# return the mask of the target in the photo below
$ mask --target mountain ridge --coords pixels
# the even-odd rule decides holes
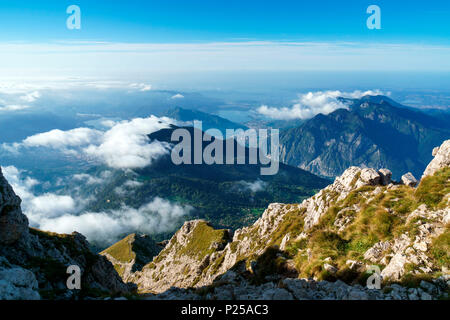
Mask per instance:
[[[391,169],[395,178],[399,178],[401,173],[410,171],[416,176],[420,176],[431,158],[431,151],[434,146],[450,137],[450,130],[447,122],[406,107],[400,107],[389,98],[380,96],[357,99],[344,99],[350,109],[339,109],[327,115],[320,114],[309,120],[299,127],[286,130],[281,132],[280,140],[281,148],[281,161],[288,164],[299,167],[321,176],[332,177],[342,174],[345,169],[352,165],[378,168],[387,167]]]

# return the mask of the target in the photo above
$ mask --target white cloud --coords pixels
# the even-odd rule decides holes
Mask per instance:
[[[25,90],[22,85],[18,84],[17,83],[17,87],[13,85],[5,86],[4,83],[0,83],[0,106],[0,111],[5,112],[19,111],[28,109],[32,107],[31,104],[41,97],[41,94],[37,91]]]
[[[73,179],[77,181],[83,181],[87,184],[89,185],[100,184],[104,183],[106,177],[103,172],[101,175],[101,177],[97,177],[87,174],[83,173],[85,174],[77,174],[73,175]]]
[[[114,191],[117,195],[122,197],[127,195],[128,194],[128,190],[127,190],[123,187],[118,187],[114,188]]]
[[[185,97],[181,94],[176,94],[172,96],[171,99],[182,99]]]
[[[26,147],[47,147],[57,149],[63,149],[71,147],[75,147],[99,142],[103,133],[100,131],[88,128],[77,128],[72,130],[64,131],[57,129],[42,133],[31,136],[25,139],[22,144]]]
[[[389,96],[390,94],[390,92],[386,93],[378,89],[374,89],[376,90],[365,90],[367,91],[356,90],[352,92],[346,92],[334,91],[334,93],[341,97],[358,99],[363,97],[366,96],[386,95]]]
[[[115,121],[111,120],[103,120],[102,122],[101,120],[101,125],[107,128],[112,128],[116,123]]]
[[[264,190],[264,189],[267,185],[267,183],[259,179],[253,182],[243,181],[241,181],[239,183],[239,189],[242,190],[249,190],[254,193],[260,191]]]
[[[168,118],[159,118],[152,116],[148,118],[137,118],[130,121],[123,121],[117,124],[109,130],[103,136],[100,145],[90,145],[83,150],[86,154],[100,160],[112,168],[126,169],[141,168],[151,164],[153,160],[169,152],[169,144],[155,140],[150,142],[148,134],[170,126],[174,121]]]
[[[331,71],[450,71],[450,47],[445,42],[441,45],[363,41],[296,42],[292,41],[249,41],[194,43],[129,43],[62,41],[42,43],[0,43],[0,68],[3,77],[42,77],[44,69],[46,77],[52,76],[95,77],[101,69],[103,76],[136,78],[145,73],[164,74],[171,72],[228,71],[232,70],[299,71],[312,70]]]
[[[0,111],[18,111],[28,109],[32,106],[26,105],[5,105],[7,106],[0,107]]]
[[[20,170],[13,166],[2,167],[4,175],[13,188],[15,192],[22,200],[22,209],[29,219],[31,225],[38,226],[40,220],[44,218],[53,217],[68,213],[73,213],[78,210],[80,205],[85,204],[85,201],[75,201],[71,196],[65,195],[57,195],[52,193],[48,193],[41,195],[35,195],[33,188],[41,183],[35,179],[29,177],[25,177],[25,172]]]
[[[114,210],[106,212],[86,212],[79,215],[71,215],[67,214],[54,218],[45,218],[40,221],[40,228],[46,230],[50,230],[61,233],[70,233],[74,231],[80,232],[88,238],[88,240],[107,244],[115,243],[120,235],[136,232],[151,234],[171,231],[175,229],[178,223],[182,222],[183,217],[189,214],[192,208],[188,206],[184,207],[160,198],[156,198],[152,201],[136,209],[125,206],[118,210]]]
[[[12,166],[7,166],[2,168],[3,173],[8,182],[10,183],[14,190],[17,195],[22,198],[28,198],[32,196],[30,190],[40,182],[35,179],[28,177],[24,179],[22,177],[22,172],[17,169],[16,167]]]
[[[133,193],[133,189],[139,188],[139,187],[143,186],[143,183],[138,181],[131,180],[127,180],[122,186],[118,187],[115,188],[114,191],[117,195],[122,196],[128,196],[132,194]]]
[[[125,186],[129,188],[137,188],[142,186],[143,184],[142,182],[131,180],[129,180],[125,182],[124,185]]]
[[[49,77],[35,76],[24,79],[21,77],[19,80],[15,77],[0,77],[0,94],[2,97],[0,103],[5,104],[6,101],[34,102],[43,96],[41,92],[61,90],[61,91],[74,90],[99,89],[114,89],[132,91],[148,91],[153,89],[152,85],[144,83],[130,83],[130,81],[108,80],[100,79],[96,77],[51,76]]]
[[[82,199],[67,195],[59,195],[52,193],[48,193],[41,195],[36,195],[32,189],[41,182],[26,176],[26,172],[19,170],[11,165],[2,168],[5,177],[11,185],[16,193],[22,200],[22,208],[29,220],[31,226],[44,230],[61,233],[70,233],[74,231],[80,232],[87,237],[89,241],[95,241],[105,245],[109,245],[116,241],[124,234],[135,232],[140,232],[149,234],[172,231],[182,222],[184,217],[190,213],[193,208],[189,206],[182,206],[157,197],[148,203],[137,209],[126,206],[116,210],[101,212],[83,212],[83,208],[91,199]],[[127,187],[132,188],[138,186],[139,182],[131,180],[124,183]],[[99,175],[104,179],[111,174],[108,170]]]
[[[336,90],[337,91],[329,91],[309,92],[305,94],[301,94],[296,102],[292,107],[281,107],[283,108],[270,107],[263,105],[256,110],[260,114],[273,119],[281,120],[304,119],[309,119],[320,113],[324,114],[328,114],[338,109],[348,109],[347,105],[337,99],[338,97],[355,98],[360,98],[367,95],[380,95],[384,93],[378,90],[359,91],[359,90],[349,93]]]
[[[163,128],[167,128],[172,124],[176,124],[175,120],[165,117],[160,118],[153,116],[146,118],[138,118],[128,121],[114,122],[108,123],[111,127],[106,131],[102,131],[89,128],[78,128],[66,131],[57,129],[31,136],[27,138],[20,143],[8,144],[2,144],[3,148],[8,151],[16,152],[22,147],[44,147],[56,149],[68,154],[78,155],[82,155],[88,158],[102,162],[112,168],[121,169],[130,169],[141,168],[151,164],[152,161],[165,154],[169,153],[170,145],[165,142],[161,142],[156,140],[150,141],[148,135]]]
[[[41,95],[39,91],[35,91],[28,93],[23,96],[20,97],[20,99],[30,103],[35,101],[41,97]]]
[[[51,193],[46,193],[46,194],[34,197],[29,203],[25,206],[24,211],[34,219],[38,216],[42,218],[52,217],[56,217],[62,214],[71,213],[76,212],[77,208],[75,201],[71,196],[65,195],[58,195]]]
[[[141,83],[133,83],[129,85],[131,88],[136,89],[142,92],[150,91],[152,88],[153,87],[149,84]]]

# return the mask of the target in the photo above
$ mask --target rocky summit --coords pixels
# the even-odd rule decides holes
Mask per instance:
[[[387,169],[376,170],[368,168],[350,167],[330,185],[313,196],[299,204],[272,203],[253,225],[234,231],[213,229],[206,221],[200,220],[186,222],[165,247],[152,261],[127,279],[138,286],[139,292],[148,299],[419,299],[448,299],[450,282],[450,229],[450,173],[449,160],[450,140],[446,140],[434,153],[435,158],[430,164],[418,185],[411,173],[405,174],[399,182],[393,181],[391,171]]]

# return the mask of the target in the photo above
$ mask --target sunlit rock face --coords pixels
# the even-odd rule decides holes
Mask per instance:
[[[443,144],[439,147],[437,147],[433,149],[433,154],[434,158],[429,164],[425,170],[422,178],[428,176],[432,175],[437,171],[445,167],[446,167],[450,166],[450,140],[447,140],[443,142]]]

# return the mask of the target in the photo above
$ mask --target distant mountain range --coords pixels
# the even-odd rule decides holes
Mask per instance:
[[[333,178],[339,175],[350,166],[356,166],[380,168],[384,167],[391,168],[394,178],[398,178],[406,172],[410,172],[417,177],[421,176],[426,165],[431,159],[431,149],[442,141],[450,137],[450,119],[446,113],[438,112],[424,112],[418,109],[403,105],[386,96],[365,96],[359,99],[338,98],[347,105],[349,109],[339,109],[327,115],[319,114],[310,120],[272,121],[255,121],[242,125],[228,120],[218,116],[199,111],[176,108],[169,111],[166,115],[181,121],[201,120],[203,124],[203,129],[216,128],[223,132],[228,128],[241,128],[245,130],[248,126],[254,128],[268,127],[280,129],[281,162],[303,169],[324,177]]]
[[[327,115],[320,114],[307,121],[301,126],[282,131],[280,136],[281,152],[281,161],[325,177],[334,177],[341,174],[348,166],[357,166],[379,168],[386,167],[391,169],[395,178],[410,170],[417,178],[421,176],[426,165],[431,159],[431,152],[434,146],[450,137],[450,124],[447,118],[436,117],[402,105],[387,97],[381,96],[366,96],[359,99],[340,99],[349,106],[348,110],[344,109],[339,109]]]

